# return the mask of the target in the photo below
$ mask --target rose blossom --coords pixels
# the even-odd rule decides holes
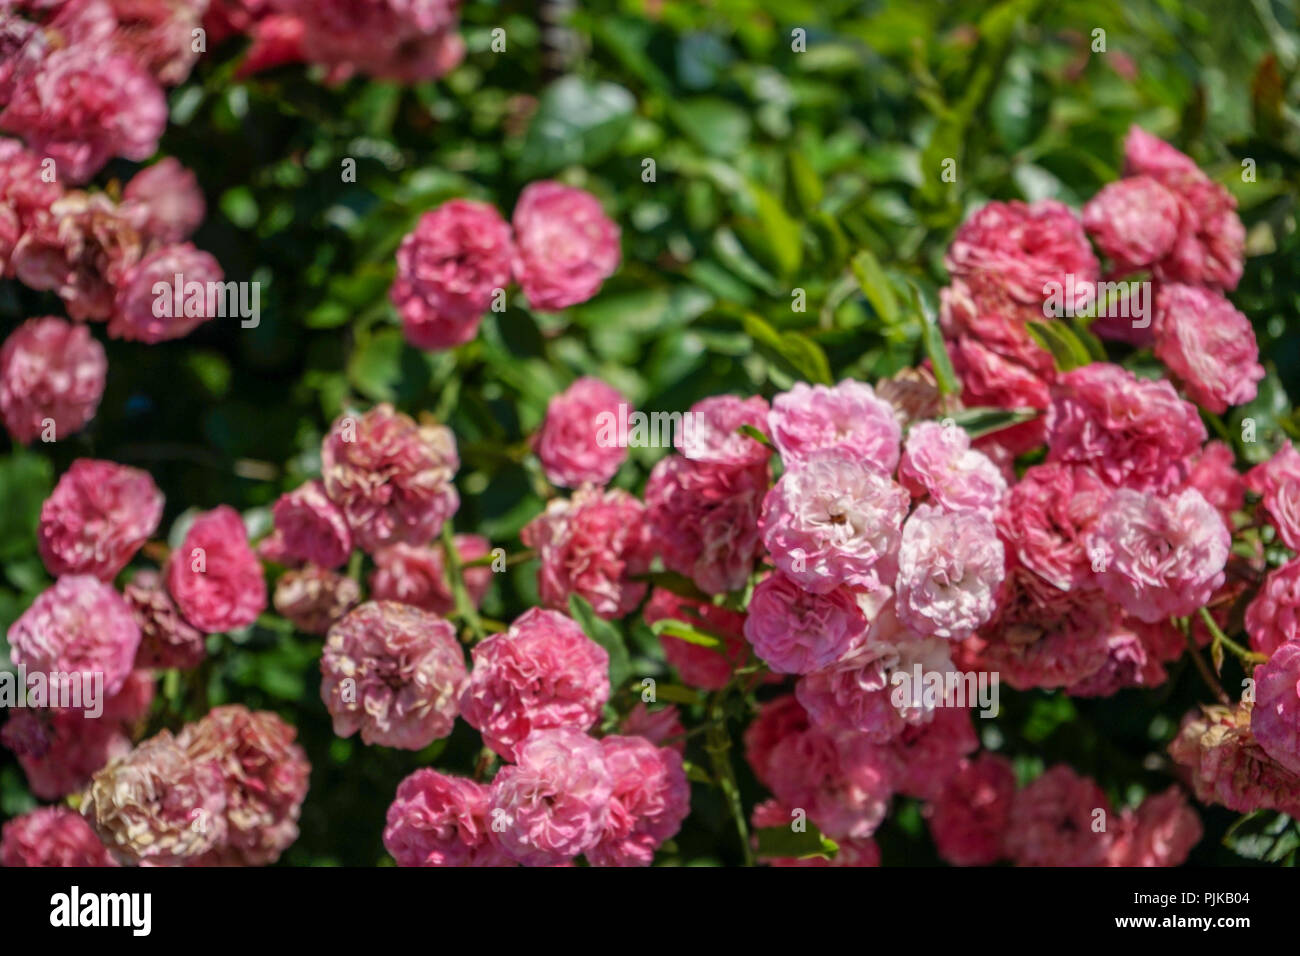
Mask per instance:
[[[303,633],[324,635],[332,624],[340,619],[360,602],[360,587],[353,578],[312,564],[299,569],[289,569],[277,581],[273,597],[273,607]]]
[[[964,429],[949,423],[919,422],[909,431],[899,466],[898,481],[916,497],[931,496],[936,504],[949,511],[980,511],[992,514],[1007,491],[1007,483],[1000,470],[985,454],[970,447],[970,439]]]
[[[46,182],[47,177],[43,176],[42,159],[27,150],[16,140],[0,138],[0,277],[7,273],[12,252],[22,234],[59,199],[64,191],[58,182]],[[0,72],[3,71],[4,56],[0,52]]]
[[[1110,492],[1089,468],[1050,463],[1029,467],[1004,500],[996,518],[997,527],[1009,551],[1020,564],[1060,590],[1091,586],[1092,576],[1091,558],[1085,547],[1085,540]]]
[[[445,565],[444,549],[440,543],[430,547],[417,547],[405,544],[396,544],[379,549],[374,555],[375,570],[369,577],[370,595],[373,600],[397,601],[447,616],[456,607]],[[464,564],[487,556],[491,551],[489,541],[482,536],[470,534],[456,534],[453,542],[462,565],[464,582],[472,602],[478,607],[491,584],[493,569],[488,566],[464,568]]]
[[[865,637],[866,621],[853,596],[845,587],[821,594],[804,591],[790,577],[775,571],[758,584],[753,593],[744,626],[744,633],[759,657],[778,673],[806,674],[832,664],[851,651]]]
[[[203,323],[217,317],[218,300],[206,291],[223,281],[223,272],[215,257],[186,242],[158,247],[123,273],[117,286],[114,309],[107,328],[110,337],[153,344],[186,336]],[[161,296],[154,291],[159,283],[165,284],[167,291]],[[193,294],[191,283],[198,283],[198,298]],[[174,292],[179,275],[181,296]]]
[[[804,589],[824,593],[842,584],[869,588],[890,580],[889,559],[897,549],[910,498],[906,490],[871,465],[833,450],[813,452],[808,458],[791,463],[764,500],[759,526],[774,563]]]
[[[543,311],[555,311],[587,301],[595,295],[602,284],[618,267],[621,257],[618,226],[606,216],[598,200],[588,192],[552,181],[538,181],[528,185],[519,196],[512,218],[516,239],[513,271],[531,307]]]
[[[1016,790],[1015,776],[1010,761],[1000,755],[984,752],[974,759],[964,762],[961,769],[950,778],[938,797],[927,809],[929,828],[940,856],[954,866],[989,866],[1003,857],[1002,846],[1011,818],[1012,805]]]
[[[1110,363],[1093,363],[1073,370],[1060,377],[1047,418],[1049,460],[1090,466],[1109,485],[1161,492],[1178,485],[1188,472],[1189,458],[1199,450],[1207,434],[1194,405],[1178,398],[1168,381],[1138,380],[1131,372]]]
[[[675,705],[666,705],[653,710],[649,709],[643,701],[638,701],[623,719],[621,726],[622,733],[629,736],[642,737],[657,746],[666,746],[683,755],[685,748],[685,730],[681,722],[679,711]]]
[[[594,866],[649,866],[658,847],[676,834],[689,811],[689,787],[680,754],[671,749],[658,747],[641,737],[610,735],[599,740],[612,781],[612,792],[604,830],[598,843],[586,852],[587,858]]]
[[[531,866],[560,865],[592,849],[601,841],[608,823],[614,781],[601,743],[571,727],[533,731],[518,747],[514,765],[502,767],[493,781],[489,800],[491,820],[502,819],[506,826],[496,835],[505,851],[518,862]]]
[[[165,589],[162,577],[156,572],[147,570],[138,572],[123,590],[123,595],[141,629],[142,638],[135,660],[135,667],[155,669],[190,669],[199,665],[206,655],[205,635],[186,621]]]
[[[43,562],[53,576],[88,573],[109,581],[116,576],[156,529],[162,516],[163,496],[147,472],[110,462],[91,459],[77,459],[61,477],[49,498],[43,503],[37,535],[37,543]]]
[[[0,349],[0,416],[15,443],[29,444],[39,435],[58,440],[79,431],[93,418],[103,394],[107,371],[107,362],[103,346],[93,338],[88,328],[53,317],[28,319],[10,334]]]
[[[1259,351],[1251,322],[1218,292],[1204,287],[1162,283],[1156,298],[1155,333],[1155,354],[1179,380],[1188,396],[1209,411],[1221,415],[1229,406],[1245,404],[1255,399],[1258,381],[1266,374],[1259,362]]]
[[[972,725],[971,711],[968,706],[958,706],[951,702],[935,709],[930,722],[906,725],[899,734],[883,745],[876,745],[864,737],[852,735],[847,738],[849,746],[860,749],[871,761],[879,766],[897,792],[929,801],[936,799],[947,781],[959,771],[965,757],[979,748],[979,742]]]
[[[0,867],[112,867],[118,865],[84,819],[74,811],[64,806],[48,806],[39,808],[7,821],[0,836]]]
[[[978,512],[948,513],[925,503],[916,508],[903,527],[898,557],[897,610],[901,622],[921,635],[959,641],[989,620],[996,607],[996,596],[1004,575],[1005,552],[990,518]]]
[[[1180,205],[1177,197],[1151,176],[1139,175],[1107,184],[1084,206],[1082,216],[1085,228],[1105,256],[1111,260],[1115,275],[1124,275],[1148,268],[1168,254],[1176,242],[1179,227]]]
[[[615,389],[596,378],[584,377],[577,380],[563,392],[551,398],[543,422],[536,435],[534,446],[548,480],[559,486],[572,488],[587,482],[604,484],[613,477],[627,456],[627,449],[619,440],[620,418],[629,412],[626,399]]]
[[[200,630],[211,634],[233,630],[250,625],[267,606],[267,590],[260,563],[249,545],[243,520],[233,508],[223,505],[198,516],[191,525],[180,547],[170,554],[166,570],[167,589],[188,622]]]
[[[1259,809],[1275,809],[1292,816],[1300,815],[1300,778],[1275,760],[1253,736],[1251,705],[1243,704],[1234,709],[1222,706],[1204,706],[1185,715],[1179,734],[1169,744],[1168,753],[1182,771],[1199,801],[1219,804],[1242,814]]]
[[[1203,830],[1199,817],[1176,785],[1161,793],[1147,795],[1135,810],[1125,810],[1120,821],[1119,831],[1113,844],[1108,862],[1112,866],[1145,867],[1167,867],[1178,866],[1185,862],[1191,850],[1201,839]]]
[[[863,739],[851,734],[829,734],[816,727],[807,726],[780,738],[769,753],[763,777],[778,798],[789,805],[806,809],[809,817],[821,831],[834,839],[870,837],[883,820],[894,785],[893,767],[881,749],[870,745],[862,746]]]
[[[205,200],[194,173],[172,157],[167,157],[137,172],[127,184],[123,192],[123,199],[143,207],[146,214],[144,230],[148,236],[164,243],[178,243],[188,239],[200,226],[206,214]]]
[[[406,339],[417,347],[430,350],[448,349],[472,340],[495,294],[510,283],[512,247],[510,228],[493,206],[480,202],[456,198],[423,215],[397,249],[397,273],[390,295],[402,318]]]
[[[418,750],[451,732],[458,709],[458,698],[466,679],[464,657],[454,629],[445,619],[406,604],[367,601],[331,627],[321,657],[322,684],[321,695],[331,713],[335,734],[345,738],[360,730],[363,743]]]
[[[948,339],[948,346],[955,371],[962,384],[962,399],[968,406],[1037,411],[1047,409],[1050,403],[1049,382],[1035,372],[987,347],[973,338],[965,336],[958,339]],[[1042,418],[1038,417],[998,431],[982,439],[981,443],[1004,447],[1015,455],[1040,446],[1046,432]]]
[[[205,864],[224,866],[260,866],[274,863],[298,837],[297,823],[308,788],[311,768],[303,748],[295,743],[296,729],[269,711],[251,711],[239,704],[214,708],[204,718],[185,727],[177,741],[193,762],[217,766],[224,795],[224,827],[227,837],[200,861]]]
[[[50,695],[69,693],[63,678],[78,675],[86,681],[93,675],[102,675],[104,695],[111,696],[121,689],[130,673],[141,638],[140,629],[125,601],[110,585],[90,575],[68,575],[60,578],[36,598],[31,605],[10,627],[8,634],[11,660],[16,667],[25,667],[28,672],[43,672],[50,675]]]
[[[788,391],[775,397],[768,419],[773,440],[787,465],[807,460],[814,452],[829,449],[837,451],[844,457],[857,459],[873,465],[886,474],[894,471],[899,457],[900,427],[891,404],[877,397],[870,385],[846,379],[832,387],[798,382]]]
[[[1288,642],[1300,641],[1300,557],[1269,572],[1261,588],[1247,607],[1245,614],[1245,626],[1250,638],[1251,646],[1256,652],[1269,655]]]
[[[748,646],[744,637],[745,616],[728,608],[686,598],[662,588],[655,588],[643,611],[644,620],[650,626],[664,620],[675,620],[694,630],[715,638],[719,643],[714,646],[705,646],[687,641],[673,635],[670,630],[659,629],[659,637],[667,662],[684,684],[706,690],[719,690],[728,683],[734,670],[748,655]]]
[[[1295,774],[1300,775],[1300,643],[1287,643],[1275,650],[1266,662],[1255,668],[1256,695],[1249,728],[1264,751],[1278,763]]]
[[[1093,780],[1078,775],[1068,766],[1058,763],[1016,794],[1011,804],[1010,823],[1005,836],[1006,853],[1020,866],[1095,866],[1104,864],[1114,839],[1113,831],[1094,831],[1095,811],[1102,810],[1108,818],[1112,812],[1107,796]]]
[[[226,837],[226,797],[219,765],[213,760],[193,760],[169,731],[163,730],[124,756],[116,759],[94,776],[81,803],[81,812],[110,851],[123,862],[168,866],[193,862],[221,844]]]
[[[1081,697],[1105,697],[1127,687],[1155,687],[1168,679],[1164,664],[1179,658],[1187,647],[1181,632],[1166,618],[1154,623],[1144,622],[1113,609],[1107,629],[1106,644],[1106,658],[1094,672],[1066,687],[1067,695]]]
[[[1246,488],[1262,496],[1262,504],[1277,532],[1278,538],[1291,550],[1300,551],[1300,452],[1288,441],[1277,450],[1270,460],[1254,467],[1245,475]]]
[[[761,549],[758,520],[769,481],[768,464],[730,466],[671,455],[657,462],[646,484],[644,495],[651,534],[666,568],[689,577],[702,590],[712,595],[744,588]]]
[[[733,395],[718,395],[708,397],[692,405],[683,422],[683,428],[674,434],[674,447],[689,460],[736,466],[767,465],[771,451],[769,447],[738,430],[743,426],[748,426],[767,436],[769,410],[766,400],[759,396],[742,399]]]
[[[430,768],[420,768],[399,783],[394,801],[388,808],[383,836],[384,846],[400,866],[507,866],[513,863],[491,837],[488,809],[489,788],[469,779],[442,774]]]
[[[352,536],[343,512],[328,497],[320,481],[310,481],[289,492],[281,495],[272,507],[275,534],[258,549],[266,556],[280,563],[292,565],[308,563],[332,570],[346,563],[352,552]]]
[[[354,544],[369,552],[392,543],[424,544],[438,535],[444,522],[456,512],[460,499],[451,481],[460,464],[453,433],[443,425],[419,425],[386,403],[377,405],[358,418],[345,415],[336,420],[322,447],[322,476],[326,494],[342,510],[353,533]]]
[[[607,651],[585,635],[575,622],[556,611],[532,608],[519,617],[504,634],[493,634],[473,648],[473,666],[460,701],[461,714],[468,723],[480,731],[486,745],[506,759],[511,759],[520,743],[534,730],[567,727],[582,731],[594,726],[610,694]]]
[[[977,345],[1031,379],[1045,384],[1055,380],[1055,365],[1051,355],[1030,333],[1027,325],[1028,321],[1044,321],[1047,301],[1052,287],[1046,285],[1031,302],[1018,301],[997,274],[979,274],[967,278],[957,277],[940,292],[939,324],[948,339]],[[1076,276],[1076,296],[1091,288],[1091,277]],[[1068,278],[1063,274],[1049,280],[1063,286]]]
[[[1233,513],[1244,507],[1246,485],[1242,475],[1236,470],[1234,451],[1222,441],[1214,440],[1207,443],[1194,461],[1189,475],[1183,486],[1196,488],[1220,513],[1227,527],[1232,530]]]
[[[546,606],[566,610],[570,594],[577,594],[589,603],[598,615],[607,619],[624,616],[639,606],[648,586],[632,577],[647,572],[654,555],[642,503],[623,490],[601,490],[589,485],[581,487],[570,499],[551,499],[544,512],[522,529],[520,536],[523,545],[536,550],[540,563],[538,574],[539,595]]]
[[[1230,535],[1214,509],[1197,490],[1189,488],[1163,499],[1122,487],[1105,504],[1089,541],[1089,551],[1100,550],[1103,568],[1095,577],[1106,595],[1139,620],[1154,622],[1169,616],[1185,616],[1196,612],[1225,580],[1224,570],[1230,549]]]
[[[799,858],[789,857],[766,857],[762,862],[774,867],[880,867],[880,850],[877,842],[869,838],[841,838],[836,841],[838,848],[832,857],[817,855]],[[786,828],[803,813],[800,809],[791,808],[776,798],[771,798],[756,805],[751,815],[751,825],[755,830],[770,828]],[[758,842],[756,834],[751,839],[757,849]]]

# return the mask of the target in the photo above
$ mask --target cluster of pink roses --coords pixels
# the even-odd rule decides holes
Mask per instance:
[[[389,295],[401,316],[407,340],[418,347],[431,350],[452,348],[473,339],[484,314],[514,278],[533,309],[551,311],[588,301],[620,263],[619,229],[604,213],[598,200],[586,191],[551,181],[530,183],[520,195],[509,225],[492,204],[456,198],[421,216],[414,230],[404,238],[397,252],[397,274]]]

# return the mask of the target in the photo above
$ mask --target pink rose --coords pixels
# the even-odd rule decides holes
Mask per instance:
[[[1092,586],[1091,556],[1086,551],[1085,540],[1110,492],[1089,468],[1050,463],[1029,467],[1004,500],[996,519],[998,529],[1010,552],[1020,564],[1060,590]]]
[[[136,657],[136,666],[140,668],[159,669],[192,669],[202,662],[206,654],[205,634],[186,622],[165,589],[161,576],[155,571],[140,571],[124,589],[123,594],[141,630],[142,638]]]
[[[1112,866],[1141,867],[1171,867],[1183,864],[1194,846],[1199,842],[1203,834],[1203,828],[1196,812],[1188,803],[1182,791],[1175,785],[1160,793],[1147,795],[1135,810],[1125,810],[1120,821],[1119,831],[1112,847],[1108,864]]]
[[[829,666],[847,654],[865,637],[866,621],[851,592],[843,587],[821,594],[804,591],[792,580],[779,571],[767,577],[754,589],[744,627],[745,635],[759,657],[778,673],[805,674]]]
[[[604,830],[598,843],[587,851],[587,858],[594,866],[649,866],[658,847],[676,834],[689,812],[690,792],[681,757],[675,750],[657,747],[642,737],[610,735],[599,740],[612,782],[612,791]]]
[[[870,759],[880,764],[897,792],[929,801],[935,800],[948,781],[959,772],[966,756],[979,748],[979,742],[972,725],[971,709],[950,703],[935,709],[931,720],[925,723],[907,724],[900,733],[883,746],[878,746],[861,737],[851,737],[852,745],[874,755]]]
[[[363,743],[417,751],[450,734],[458,711],[458,699],[467,677],[463,653],[452,625],[444,619],[409,605],[369,600],[331,627],[321,657],[322,685],[320,694],[331,714],[336,735],[347,738],[359,730]]]
[[[0,836],[0,867],[112,867],[118,865],[84,819],[75,811],[63,806],[50,806],[39,808],[7,821]]]
[[[513,864],[492,838],[488,814],[489,792],[487,787],[468,779],[443,774],[429,768],[420,768],[399,783],[394,802],[388,808],[383,838],[385,847],[400,867],[474,866],[507,866]]]
[[[147,211],[144,231],[150,238],[163,243],[180,243],[189,238],[200,226],[206,214],[206,203],[195,174],[172,157],[165,157],[157,162],[138,171],[127,184],[123,192],[124,201],[136,203]]]
[[[245,527],[238,512],[224,505],[202,514],[191,525],[180,547],[171,553],[166,570],[167,589],[188,622],[200,630],[211,634],[233,630],[250,625],[267,606],[267,590],[260,563],[248,543]]]
[[[772,437],[786,465],[807,460],[815,451],[834,450],[844,457],[856,458],[874,466],[883,473],[893,473],[899,458],[900,427],[892,405],[877,397],[870,385],[847,379],[832,387],[798,382],[788,391],[775,397],[768,419]]]
[[[947,342],[955,371],[962,383],[962,402],[970,407],[987,407],[1036,411],[1047,409],[1051,401],[1049,383],[1055,374],[1046,378],[1017,362],[1007,358],[973,338],[964,336]],[[1044,423],[1040,417],[995,432],[982,441],[1002,446],[1015,455],[1035,448],[1042,443],[1045,433]]]
[[[759,524],[764,541],[776,565],[802,588],[824,594],[840,585],[871,588],[893,577],[888,566],[897,550],[910,499],[905,489],[861,458],[826,449],[789,464],[785,472],[765,498]]]
[[[674,434],[674,444],[678,451],[690,460],[733,466],[759,466],[768,463],[771,452],[769,447],[739,431],[742,426],[748,426],[767,436],[769,410],[766,400],[759,396],[742,399],[732,395],[709,396],[694,404],[689,411],[681,433]]]
[[[615,272],[621,260],[619,227],[606,216],[598,200],[588,192],[552,181],[538,181],[528,185],[519,196],[512,219],[516,238],[514,272],[531,308],[543,311],[557,311],[589,300],[598,292],[604,280]]]
[[[782,868],[791,867],[879,867],[881,863],[880,849],[876,842],[869,838],[842,838],[836,841],[838,848],[832,857],[815,856],[802,858],[784,857],[768,857],[763,860],[769,866]],[[778,827],[789,827],[802,811],[788,806],[776,798],[771,798],[756,805],[751,815],[751,825],[755,830]],[[751,840],[757,847],[757,835]]]
[[[444,522],[455,514],[460,500],[451,481],[460,464],[453,433],[443,425],[420,425],[384,402],[357,418],[346,414],[336,420],[322,447],[322,479],[326,494],[342,510],[353,533],[354,544],[371,553],[394,542],[423,545],[438,535]]]
[[[48,183],[43,175],[42,159],[23,148],[21,144],[12,139],[0,139],[0,276],[7,274],[10,257],[20,237],[41,215],[46,214],[63,193],[62,187],[57,181]],[[5,67],[0,64],[0,75]]]
[[[1196,490],[1190,488],[1163,499],[1125,488],[1117,490],[1103,508],[1089,542],[1089,551],[1098,550],[1104,567],[1095,577],[1107,597],[1123,606],[1128,613],[1143,621],[1154,622],[1170,616],[1186,616],[1196,612],[1225,580],[1224,570],[1230,549],[1230,534],[1215,510]]]
[[[631,411],[621,393],[598,379],[585,377],[577,380],[564,391],[550,400],[545,417],[535,439],[535,450],[549,481],[559,486],[573,488],[587,482],[603,485],[613,477],[627,456],[626,446],[619,440],[620,416]]]
[[[1251,705],[1244,704],[1235,709],[1222,706],[1204,706],[1185,715],[1179,733],[1169,745],[1169,754],[1190,784],[1197,799],[1205,803],[1216,803],[1241,813],[1248,813],[1258,809],[1275,809],[1292,816],[1300,815],[1300,777],[1276,761],[1253,736]]]
[[[572,728],[565,727],[532,732],[518,747],[515,765],[503,767],[493,780],[489,802],[491,821],[501,820],[505,827],[495,834],[504,850],[515,860],[529,866],[561,865],[595,848],[605,834],[610,817],[614,780],[601,743]]]
[[[1300,775],[1300,643],[1286,643],[1275,650],[1266,662],[1255,668],[1256,697],[1250,723],[1251,732],[1265,752],[1279,764],[1295,774]]]
[[[621,726],[622,733],[629,736],[643,737],[652,744],[669,747],[682,755],[685,749],[685,730],[681,722],[680,713],[675,705],[667,705],[652,710],[639,700],[623,719]]]
[[[763,777],[779,799],[790,806],[803,808],[821,831],[836,840],[844,838],[859,839],[870,837],[884,819],[894,784],[891,763],[879,748],[860,746],[862,739],[851,734],[829,734],[816,727],[807,727],[779,738],[768,757]]]
[[[939,854],[947,862],[956,866],[989,866],[1003,857],[1002,847],[1010,822],[1016,787],[1015,776],[1010,761],[1000,755],[984,752],[973,760],[964,762],[961,769],[950,778],[937,798],[927,809],[929,828]]]
[[[525,546],[535,549],[541,562],[538,574],[539,595],[546,606],[567,610],[569,594],[577,594],[587,601],[599,616],[609,619],[624,616],[636,608],[645,596],[647,585],[632,578],[648,571],[653,554],[643,504],[623,490],[601,490],[587,484],[574,493],[571,499],[551,499],[544,512],[522,529],[520,536]]]
[[[1245,476],[1246,488],[1262,497],[1262,505],[1277,532],[1277,537],[1292,550],[1300,551],[1300,452],[1288,441],[1277,450],[1269,461],[1255,466]]]
[[[513,759],[517,747],[532,731],[563,727],[584,731],[595,725],[610,693],[607,652],[584,634],[575,622],[555,611],[532,608],[517,619],[506,633],[490,636],[473,647],[473,667],[460,701],[461,716],[481,733],[485,744],[506,759]]]
[[[89,574],[110,581],[122,570],[157,527],[162,516],[163,496],[147,472],[107,461],[78,458],[63,475],[42,507],[36,541],[43,561],[52,575]]]
[[[1183,487],[1195,487],[1220,513],[1226,523],[1231,529],[1233,513],[1244,507],[1246,485],[1242,475],[1236,469],[1234,451],[1222,441],[1214,440],[1207,443],[1192,464],[1191,471]]]
[[[325,635],[334,623],[342,618],[361,601],[360,587],[354,579],[343,574],[313,565],[308,565],[300,569],[291,569],[282,574],[276,583],[272,601],[275,610],[303,633]]]
[[[280,563],[291,565],[309,563],[325,568],[336,568],[346,563],[352,552],[352,536],[344,513],[328,497],[321,482],[309,481],[292,491],[281,495],[272,507],[275,532],[270,544],[264,543],[265,555]]]
[[[1164,283],[1156,296],[1155,354],[1179,380],[1188,396],[1209,411],[1221,415],[1229,406],[1246,404],[1255,398],[1258,382],[1266,374],[1259,362],[1259,352],[1251,322],[1219,293],[1202,287]]]
[[[216,317],[218,310],[225,309],[221,291],[210,297],[207,291],[223,281],[223,271],[214,257],[188,243],[159,246],[123,274],[117,287],[114,310],[108,326],[109,337],[153,344],[186,336],[203,323]],[[165,291],[157,294],[154,287],[165,283]],[[176,295],[178,276],[181,296]],[[197,284],[198,295],[194,295],[193,283]]]
[[[1115,275],[1124,275],[1148,268],[1168,254],[1176,243],[1180,219],[1180,204],[1177,196],[1150,176],[1138,175],[1107,184],[1083,208],[1084,227],[1105,256],[1110,259]]]
[[[1113,813],[1108,798],[1093,780],[1078,775],[1068,766],[1058,763],[1015,795],[1011,805],[1010,824],[1005,837],[1005,850],[1018,866],[1097,866],[1105,863],[1115,837],[1113,829],[1094,831],[1094,821],[1107,818]],[[1097,817],[1098,809],[1106,816]]]
[[[0,349],[0,412],[7,430],[16,442],[28,444],[38,436],[60,439],[79,431],[93,418],[102,397],[106,380],[107,362],[103,346],[93,338],[88,328],[54,317],[30,318],[11,333]]]
[[[965,430],[951,423],[919,422],[910,428],[899,466],[898,481],[916,497],[931,496],[936,504],[949,511],[973,511],[994,513],[1007,489],[1007,483],[1000,470],[985,454],[970,447],[970,439]]]
[[[996,607],[996,596],[1003,579],[1005,558],[1003,546],[989,517],[978,512],[947,513],[931,505],[919,505],[903,526],[898,558],[897,610],[901,623],[922,635],[957,641],[969,636],[991,617]]]
[[[667,662],[677,673],[683,684],[707,690],[719,690],[728,683],[735,668],[748,657],[748,649],[743,634],[746,616],[727,608],[683,597],[661,588],[655,588],[643,611],[644,621],[651,626],[662,620],[672,619],[718,640],[718,646],[705,646],[689,642],[664,631],[659,636]]]
[[[1247,607],[1245,614],[1245,625],[1252,647],[1256,652],[1268,655],[1290,642],[1300,641],[1300,559],[1295,559],[1269,572],[1261,588]]]
[[[421,216],[413,231],[403,239],[397,253],[397,274],[389,295],[401,315],[407,339],[417,347],[430,350],[448,349],[472,340],[497,290],[503,290],[510,283],[512,247],[510,228],[492,205],[456,198]]]
[[[405,544],[396,544],[379,549],[374,555],[375,570],[369,578],[371,599],[406,603],[441,615],[449,615],[456,604],[446,570],[442,544],[426,547],[417,547]],[[457,534],[453,539],[460,561],[464,564],[487,556],[491,549],[488,540],[479,535]],[[493,573],[491,566],[463,568],[465,585],[471,599],[477,608],[491,584]]]

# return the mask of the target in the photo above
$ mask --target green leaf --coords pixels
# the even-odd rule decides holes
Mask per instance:
[[[569,165],[592,165],[611,153],[626,131],[635,111],[636,100],[628,90],[614,83],[589,81],[576,76],[566,76],[556,81],[542,94],[538,107],[527,132],[519,161],[518,171],[520,178],[531,178],[558,170]]]
[[[401,357],[404,340],[400,329],[386,328],[360,339],[348,363],[348,381],[363,395],[377,401],[394,401],[396,394],[395,388],[401,379]]]
[[[657,635],[667,635],[698,646],[713,648],[721,647],[723,642],[720,638],[702,632],[679,620],[668,618],[654,622],[651,626],[652,631]]]
[[[863,249],[856,254],[851,261],[851,268],[859,286],[876,312],[887,326],[897,325],[900,317],[898,300],[891,282],[875,256],[870,250]]]
[[[802,379],[811,383],[832,384],[829,362],[819,346],[809,338],[795,331],[779,332],[763,319],[752,313],[745,313],[742,320],[745,331],[766,354],[779,360]]]
[[[918,315],[922,324],[922,343],[927,356],[931,362],[940,393],[944,396],[960,393],[961,387],[946,348],[933,306],[923,296],[917,286],[911,285],[911,292],[913,309]]]
[[[1300,830],[1290,816],[1271,810],[1258,810],[1241,817],[1230,826],[1223,839],[1223,845],[1244,858],[1271,863],[1280,862],[1300,845]]]
[[[51,492],[53,484],[53,469],[48,459],[25,450],[17,449],[0,462],[0,499],[5,503],[0,512],[0,558],[12,560],[35,551],[37,525],[42,504]]]
[[[1038,344],[1051,353],[1058,371],[1066,372],[1091,363],[1093,359],[1088,349],[1066,323],[1058,321],[1038,322],[1032,321],[1026,324],[1028,331]]]
[[[599,617],[587,601],[576,593],[569,596],[569,606],[571,615],[588,637],[607,651],[609,658],[609,675],[611,688],[621,688],[631,674],[631,666],[629,656],[623,636],[615,625]]]
[[[692,140],[702,150],[712,155],[726,157],[735,156],[748,145],[751,128],[750,115],[741,107],[727,100],[715,97],[700,97],[681,103],[674,103],[670,108],[670,116],[686,136]]]
[[[804,153],[796,149],[787,152],[787,161],[791,183],[800,205],[806,214],[810,216],[816,213],[825,193],[822,181]]]
[[[838,844],[822,834],[812,822],[804,819],[806,830],[797,833],[791,826],[761,828],[755,831],[757,842],[757,855],[761,858],[786,858],[805,859],[818,857],[832,859],[838,850]]]
[[[789,276],[798,271],[802,259],[801,231],[803,227],[789,215],[779,200],[769,191],[753,183],[749,183],[748,187],[756,209],[758,236],[770,259],[782,276]]]
[[[959,410],[947,416],[966,431],[970,437],[974,439],[1033,419],[1040,414],[1038,410],[1030,408],[1006,409],[987,407],[975,407]]]

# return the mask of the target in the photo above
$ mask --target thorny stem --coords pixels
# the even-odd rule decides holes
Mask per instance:
[[[1228,649],[1241,659],[1243,663],[1263,663],[1268,660],[1268,656],[1247,650],[1228,638],[1213,619],[1207,608],[1203,607],[1199,609],[1200,616],[1210,631],[1215,642],[1220,644]]]
[[[447,571],[454,597],[456,614],[469,628],[475,641],[482,640],[485,635],[484,628],[464,583],[463,570],[454,542],[451,521],[443,523],[441,535]]]
[[[1231,706],[1231,700],[1214,675],[1202,657],[1189,628],[1184,634],[1188,645],[1190,656],[1202,678],[1224,706]]]

